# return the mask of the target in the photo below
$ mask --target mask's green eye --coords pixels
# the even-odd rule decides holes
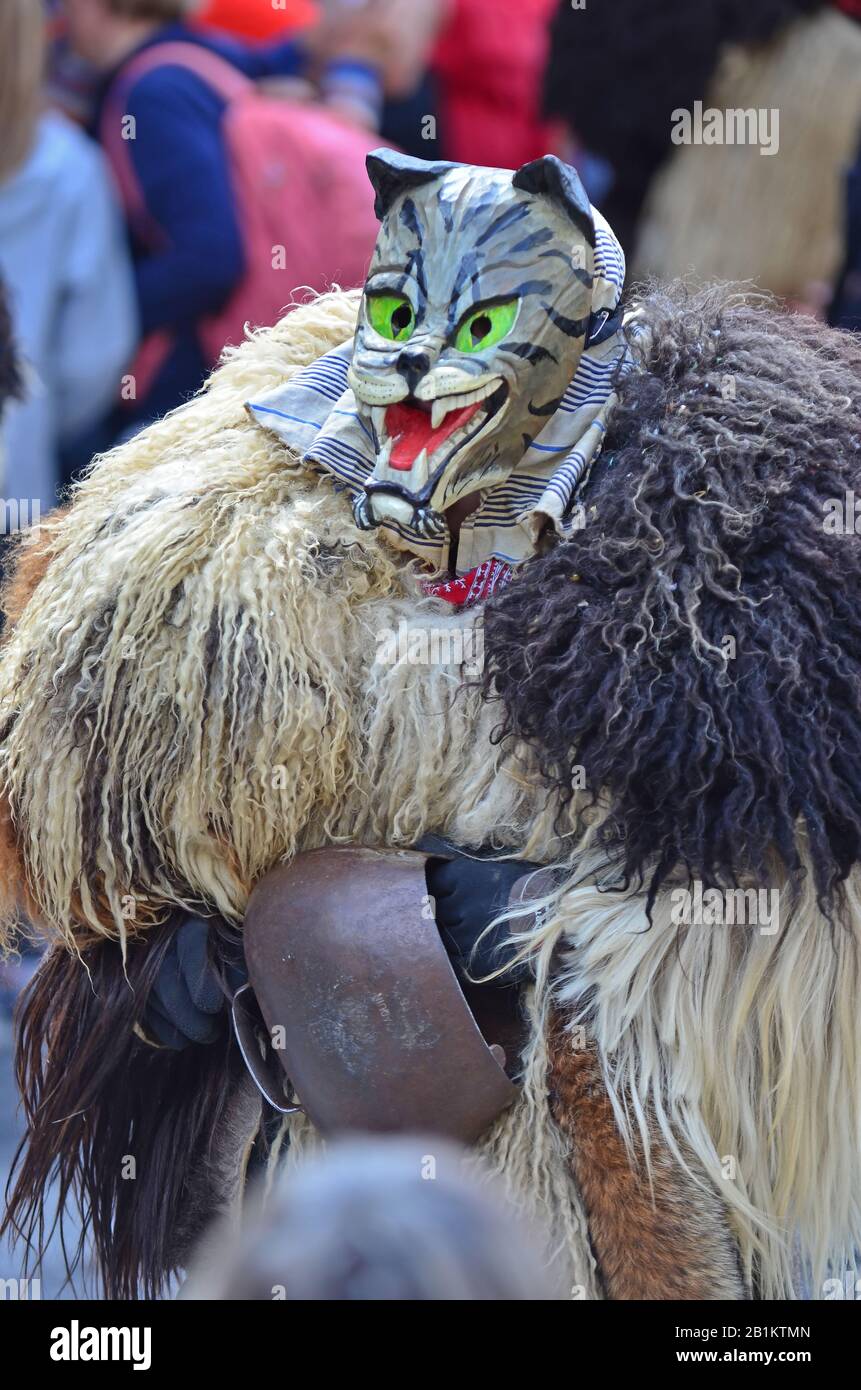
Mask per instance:
[[[519,301],[514,299],[506,302],[487,305],[474,310],[460,323],[455,340],[457,350],[468,353],[473,353],[491,348],[499,342],[510,332],[517,316]]]
[[[412,306],[405,296],[394,294],[368,295],[367,302],[367,311],[369,320],[374,330],[387,339],[404,342],[412,336],[415,326],[415,316]]]

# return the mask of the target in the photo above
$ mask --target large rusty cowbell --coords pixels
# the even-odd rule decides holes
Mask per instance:
[[[243,936],[250,983],[234,1000],[235,1029],[248,1065],[263,1092],[281,1111],[302,1110],[324,1135],[350,1131],[421,1131],[472,1143],[517,1096],[517,1089],[482,1035],[457,980],[428,907],[425,866],[428,855],[410,851],[378,851],[353,847],[311,851],[268,873],[255,888],[248,905]],[[254,1033],[248,995],[253,988],[273,1049]],[[295,1099],[291,1105],[284,1094],[287,1077]]]

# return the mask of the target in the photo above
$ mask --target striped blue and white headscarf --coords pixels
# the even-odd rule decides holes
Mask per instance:
[[[608,416],[616,400],[613,385],[617,372],[630,366],[618,311],[624,285],[625,261],[621,246],[603,216],[593,208],[596,238],[592,304],[593,330],[560,405],[506,479],[485,491],[478,508],[461,522],[457,560],[458,574],[465,574],[492,558],[512,566],[534,553],[539,534],[549,525],[563,538],[583,523],[576,498],[602,448]],[[349,341],[298,372],[284,387],[247,406],[252,418],[299,453],[308,469],[331,474],[349,493],[360,493],[375,464],[375,443],[346,380],[354,344]],[[380,523],[395,546],[413,551],[438,573],[446,568],[449,537],[427,537],[398,522],[387,520]]]

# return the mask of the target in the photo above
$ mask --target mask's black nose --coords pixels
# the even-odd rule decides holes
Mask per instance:
[[[400,353],[396,363],[396,370],[405,378],[411,394],[415,394],[415,389],[419,381],[430,369],[431,364],[429,355],[422,349],[417,347],[406,347]]]

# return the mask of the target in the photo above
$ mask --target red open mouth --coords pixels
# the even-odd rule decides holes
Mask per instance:
[[[403,402],[387,407],[385,419],[386,432],[393,442],[389,465],[395,470],[409,471],[422,449],[427,449],[429,458],[450,435],[466,424],[484,402],[478,401],[448,412],[438,429],[432,427],[430,412]]]

